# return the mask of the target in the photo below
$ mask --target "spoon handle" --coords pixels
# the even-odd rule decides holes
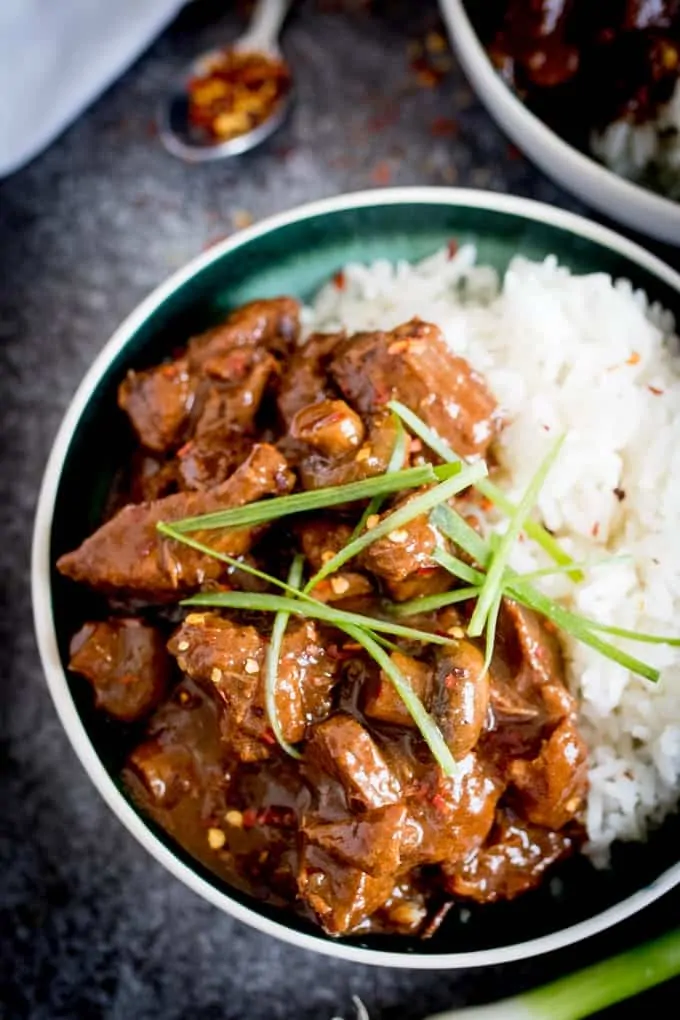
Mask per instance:
[[[290,6],[291,0],[258,0],[248,29],[244,36],[239,40],[239,49],[250,49],[261,52],[278,52],[278,39],[281,28]]]

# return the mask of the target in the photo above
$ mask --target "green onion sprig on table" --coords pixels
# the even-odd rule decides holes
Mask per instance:
[[[621,1002],[680,974],[680,928],[664,936],[553,982],[497,1003],[442,1013],[428,1020],[581,1020],[617,1003]]]

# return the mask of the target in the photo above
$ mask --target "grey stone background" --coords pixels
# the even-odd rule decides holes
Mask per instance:
[[[328,2],[304,0],[296,5],[285,32],[285,50],[295,68],[300,100],[290,122],[268,147],[238,162],[191,168],[163,153],[153,130],[153,107],[173,73],[204,46],[233,37],[242,24],[241,13],[230,4],[201,0],[186,10],[129,72],[44,154],[0,184],[0,567],[0,675],[3,686],[0,725],[0,1016],[50,1020],[73,1018],[193,1020],[327,1020],[338,1012],[350,1018],[350,995],[359,994],[376,1020],[415,1020],[434,1010],[511,994],[670,928],[677,920],[680,897],[674,895],[618,929],[567,951],[522,964],[462,973],[399,972],[338,963],[284,946],[222,916],[164,872],[128,835],[104,805],[74,757],[47,695],[34,643],[28,587],[28,549],[38,485],[52,439],[78,381],[113,329],[150,289],[203,248],[244,223],[321,196],[389,184],[462,184],[529,196],[576,210],[581,207],[520,157],[476,101],[455,64],[434,88],[422,87],[410,65],[409,43],[439,28],[435,2]],[[669,986],[606,1016],[638,1017],[643,1009],[668,1009],[679,988]]]

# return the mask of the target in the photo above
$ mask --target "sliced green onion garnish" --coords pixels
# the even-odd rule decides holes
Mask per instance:
[[[287,611],[283,610],[276,613],[267,650],[265,665],[265,702],[268,718],[276,739],[284,751],[292,757],[298,759],[302,757],[299,751],[285,739],[278,716],[276,701],[276,691],[280,654],[283,639],[290,615]],[[304,562],[304,557],[298,553],[294,559],[288,577],[288,585],[294,590],[299,588],[302,577]]]
[[[487,575],[472,567],[459,558],[450,554],[440,547],[437,547],[432,554],[432,559],[455,577],[472,585],[483,585]]]
[[[193,596],[182,601],[182,605],[197,605],[263,612],[275,612],[284,611],[292,614],[321,620],[343,630],[346,624],[389,634],[409,640],[445,645],[450,643],[450,638],[403,626],[396,623],[345,611],[310,599],[301,601],[276,595],[236,592],[205,592]]]
[[[468,634],[473,637],[480,636],[483,632],[490,609],[502,591],[505,571],[515,543],[523,529],[549,473],[560,453],[565,437],[561,436],[555,443],[536,471],[520,501],[514,514],[509,520],[508,526],[495,551],[468,627]]]
[[[512,598],[549,619],[574,638],[598,651],[606,657],[633,672],[653,682],[657,682],[660,675],[659,671],[597,636],[588,622],[582,617],[565,609],[557,603],[518,578],[508,583],[507,592]]]
[[[593,631],[596,627],[595,622],[570,612],[523,580],[521,576],[508,568],[503,580],[504,592],[517,601],[550,619],[576,639],[592,647],[606,657],[653,682],[659,680],[659,671],[601,639]],[[448,506],[441,505],[434,510],[431,518],[441,532],[461,547],[481,565],[486,566],[491,560],[491,551],[484,539]],[[617,635],[629,638],[631,633]],[[436,550],[436,557],[440,556],[442,551]]]
[[[476,598],[479,592],[479,588],[470,586],[439,594],[424,596],[402,603],[390,603],[390,611],[397,616],[410,616],[422,613],[429,613],[450,605]]]
[[[591,629],[600,632],[637,642],[652,644],[661,644],[673,647],[680,647],[680,638],[676,637],[654,635],[650,633],[638,632],[614,626],[607,625],[591,618],[581,617],[584,623]]]
[[[252,526],[290,515],[370,498],[379,495],[386,495],[450,478],[461,469],[456,464],[437,467],[426,465],[362,480],[357,482],[279,497],[264,499],[246,505],[171,522],[176,531],[185,532]]]
[[[390,680],[399,695],[444,774],[449,777],[456,776],[460,771],[442,734],[434,720],[427,711],[407,680],[382,648],[377,644],[372,636],[360,627],[349,625],[345,625],[341,628],[369,653]]]
[[[408,438],[400,419],[393,412],[392,417],[394,422],[396,433],[395,445],[387,467],[387,473],[393,473],[401,469],[405,459]],[[368,519],[379,512],[384,500],[383,496],[374,496],[362,515],[349,539],[350,543],[363,532]]]
[[[370,531],[366,532],[347,544],[314,575],[304,588],[308,593],[323,579],[334,572],[376,540],[398,530],[416,517],[428,512],[440,503],[444,502],[472,484],[486,473],[486,466],[482,462],[465,466],[458,465],[458,472],[455,476],[419,495],[386,517]]]
[[[485,641],[485,657],[481,673],[482,678],[487,673],[491,665],[494,650],[497,625],[502,599],[502,592],[499,592],[491,605],[487,619]]]
[[[450,463],[460,462],[461,458],[454,452],[448,443],[407,407],[398,401],[391,401],[388,405],[393,412],[397,414],[418,437],[445,462]],[[528,520],[525,525],[526,534],[544,549],[556,563],[571,567],[572,562],[571,557],[563,550],[558,541],[538,521]],[[482,478],[474,487],[508,517],[512,517],[518,508],[490,478]],[[578,569],[572,569],[571,576],[573,581],[580,581],[584,579]]]

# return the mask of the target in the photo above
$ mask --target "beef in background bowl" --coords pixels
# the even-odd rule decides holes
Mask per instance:
[[[615,172],[677,200],[680,196],[680,3],[676,0],[610,0],[601,4],[583,0],[493,0],[489,4],[467,3],[469,14],[499,74],[535,114],[570,144],[595,156]]]

